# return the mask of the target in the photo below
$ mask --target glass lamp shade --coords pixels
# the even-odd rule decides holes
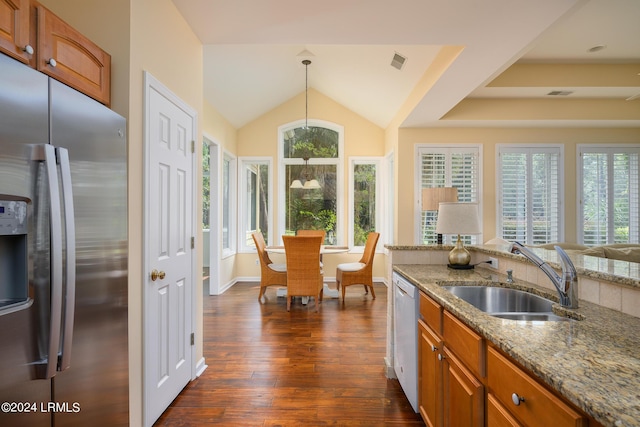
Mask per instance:
[[[313,180],[306,181],[303,186],[304,189],[319,189],[321,188],[318,181],[315,179],[311,179]]]
[[[291,183],[290,188],[294,189],[298,189],[303,188],[302,182],[301,181],[296,179]]]

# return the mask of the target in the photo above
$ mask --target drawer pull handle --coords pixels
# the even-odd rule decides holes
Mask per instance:
[[[438,354],[438,360],[442,361],[443,360],[446,358],[445,355],[441,354]]]
[[[514,405],[519,406],[521,402],[525,402],[525,398],[520,396],[516,393],[513,393],[512,396],[512,400],[514,404]]]
[[[438,349],[435,345],[431,345],[431,349],[433,353],[434,352]]]
[[[27,44],[23,49],[23,51],[29,55],[33,55],[34,51],[33,47],[31,45]]]
[[[47,61],[46,62],[47,64],[54,68],[57,66],[57,61],[53,58],[51,58]]]

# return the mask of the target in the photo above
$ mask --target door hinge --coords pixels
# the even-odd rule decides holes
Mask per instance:
[[[190,338],[190,344],[191,346],[195,345],[195,338],[194,333],[191,333]]]
[[[195,237],[191,237],[191,249],[195,249]]]
[[[192,153],[195,153],[195,142],[193,139],[191,142],[191,149]]]

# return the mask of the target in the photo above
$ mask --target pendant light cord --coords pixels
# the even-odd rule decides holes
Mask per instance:
[[[306,59],[301,62],[305,65],[305,131],[308,132],[308,67],[311,63],[311,61],[307,59]]]

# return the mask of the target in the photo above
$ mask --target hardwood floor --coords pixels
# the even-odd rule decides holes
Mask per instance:
[[[398,382],[385,377],[386,291],[384,284],[375,284],[376,300],[365,294],[361,286],[348,287],[346,302],[328,297],[320,304],[320,313],[315,313],[314,300],[304,307],[297,298],[292,305],[291,312],[287,312],[285,298],[277,298],[273,287],[266,290],[267,301],[260,304],[256,299],[260,288],[254,283],[238,283],[222,296],[204,296],[204,354],[208,367],[202,376],[188,385],[154,425],[159,426],[355,426],[424,425],[419,415],[414,413]]]

